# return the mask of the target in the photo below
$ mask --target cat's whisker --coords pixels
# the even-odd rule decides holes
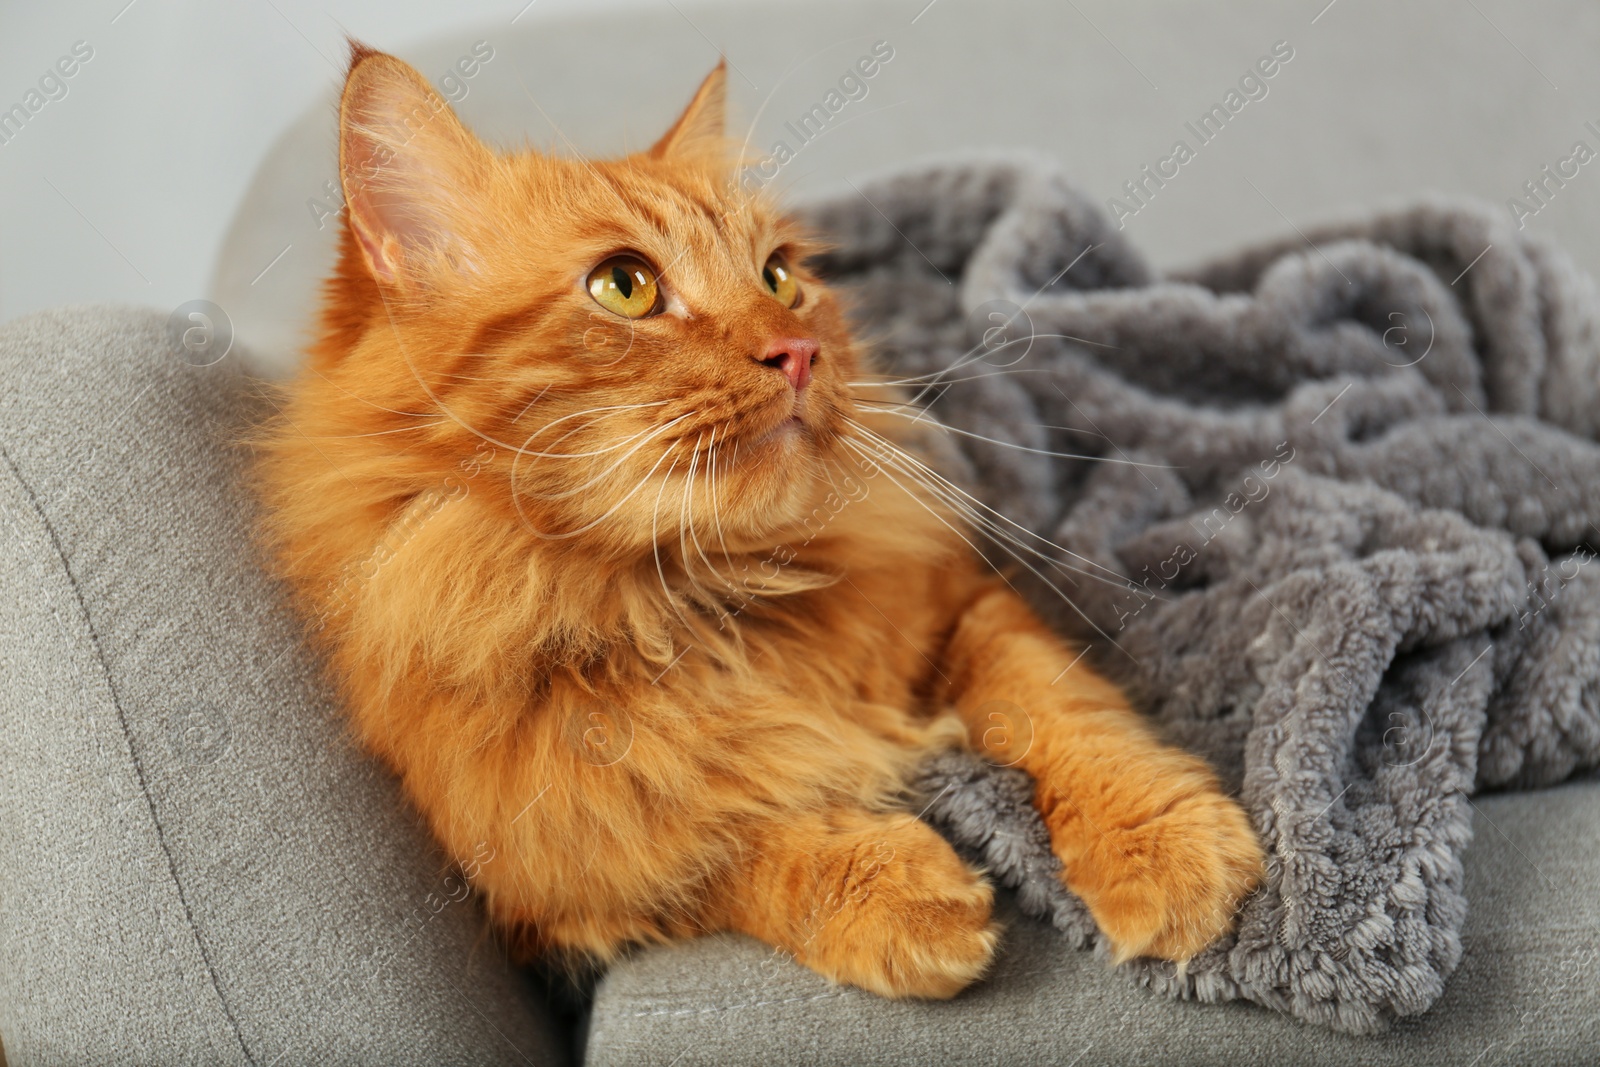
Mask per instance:
[[[913,421],[919,421],[930,418],[930,409],[922,407],[914,407],[902,401],[884,400],[862,397],[852,397],[855,404],[872,405],[873,410],[881,410],[893,413],[904,413],[914,416]],[[1107,440],[1106,435],[1096,430],[1064,425],[1039,423],[1039,428],[1059,431]]]
[[[829,487],[837,494],[839,493],[839,488],[837,483],[834,479],[831,467],[831,457],[824,457],[822,470],[829,483]]]
[[[702,604],[711,605],[716,602],[715,596],[699,581],[694,568],[689,562],[688,546],[685,537],[692,541],[701,560],[718,579],[725,582],[725,578],[713,567],[700,545],[694,526],[693,508],[696,479],[704,436],[704,430],[697,438],[692,451],[679,511],[679,548],[686,578],[700,596]]]
[[[699,461],[700,451],[704,437],[703,429],[697,436],[694,444],[689,450],[689,461],[684,482],[684,490],[680,494],[678,504],[678,528],[679,554],[684,566],[685,575],[691,585],[697,585],[695,578],[689,565],[689,556],[687,543],[686,514],[692,506],[692,490]]]
[[[731,567],[733,564],[726,543],[720,516],[719,491],[716,466],[716,442],[714,428],[710,448],[710,476],[709,480],[713,519],[718,539],[725,560]]]
[[[979,508],[1057,553],[1073,557],[1108,574],[1122,586],[1134,585],[1131,580],[1100,563],[1055,543],[1011,519],[954,483],[924,462],[874,431],[852,419],[847,419],[851,426],[871,443],[888,450],[935,482],[947,492],[969,502],[972,507]]]
[[[997,368],[986,373],[951,379],[944,379],[931,384],[946,386],[1001,377],[1021,375],[1047,374],[1052,372],[1047,368],[1036,367],[1032,368]],[[934,376],[933,374],[900,379],[886,378],[875,380],[853,381],[844,383],[853,388],[905,388],[921,384]]]
[[[1033,333],[1027,339],[1063,339],[1094,347],[1103,348],[1114,351],[1122,351],[1121,347],[1076,336],[1059,333]],[[1009,342],[1005,344],[1018,343],[1024,339],[1020,338],[1015,342]]]
[[[1130,583],[1124,580],[1114,580],[1089,570],[1067,564],[1023,541],[961,499],[953,495],[914,469],[910,469],[897,461],[896,466],[904,475],[922,485],[942,503],[959,513],[969,523],[999,545],[1028,553],[1049,567],[1066,575],[1075,574],[1120,589],[1127,589]]]
[[[453,412],[430,386],[420,373],[415,362],[410,356],[401,340],[401,334],[387,295],[380,289],[379,296],[383,303],[395,348],[416,382],[427,396],[439,409],[439,413],[456,423],[469,433],[494,446],[505,449],[517,458],[529,453],[525,447],[512,444],[480,430]],[[690,416],[686,414],[667,426]],[[601,474],[609,473],[614,466]],[[653,402],[647,406],[656,406]]]
[[[589,490],[616,470],[643,447],[678,424],[691,417],[695,413],[686,413],[653,429],[634,436],[642,438],[629,449],[589,480],[560,492],[547,494],[541,493],[529,493],[539,499],[552,500],[566,499]]]
[[[625,404],[599,405],[562,415],[545,424],[531,434],[529,439],[539,436],[560,423],[587,415],[602,412],[611,413],[667,405],[667,400],[653,402]],[[520,416],[512,422],[520,421]]]
[[[717,474],[716,461],[717,456],[715,442],[711,450],[711,484],[712,512],[718,540],[724,560],[732,569],[735,565],[726,542],[720,511],[720,480]],[[729,588],[735,591],[735,597],[749,596],[748,581],[744,591],[738,590],[730,580]],[[737,464],[739,441],[735,438],[733,464]],[[742,642],[742,636],[736,628],[733,633],[735,642]],[[725,447],[727,438],[725,434],[723,441]],[[742,605],[736,610],[742,610]]]
[[[1094,560],[1079,555],[1018,523],[953,482],[916,455],[901,448],[892,441],[856,420],[847,418],[847,422],[868,443],[890,452],[902,463],[907,464],[970,508],[977,508],[1033,539],[1052,551],[1072,556],[1092,566],[1098,567],[1120,582],[1127,583],[1128,579]]]
[[[600,449],[580,453],[541,451],[541,455],[546,458],[587,458],[607,454],[627,445],[652,428],[648,425],[642,429]],[[550,444],[553,446],[576,434],[590,430],[611,415],[604,415],[568,430]]]
[[[840,500],[848,502],[852,499],[849,494],[843,491],[833,476],[834,469],[847,479],[851,476],[844,468],[841,461],[837,457],[825,454],[823,470],[830,487]]]
[[[981,341],[942,370],[933,374],[923,385],[920,391],[910,399],[912,403],[918,403],[933,387],[946,383],[946,376],[982,361],[991,353]]]
[[[381,436],[424,429],[430,429],[449,420],[441,416],[435,416],[431,421],[424,423],[416,423],[406,426],[392,429],[359,434],[341,435],[321,435],[307,436],[306,440],[345,440]]]
[[[1131,585],[1131,581],[1105,565],[1061,546],[1023,526],[960,487],[915,457],[863,427],[857,430],[870,437],[875,446],[889,450],[900,458],[901,463],[912,467],[908,474],[918,473],[920,480],[997,542],[1005,542],[1031,554],[1058,570],[1079,574],[1121,588]],[[1019,535],[1002,526],[1002,522],[1059,554],[1078,559],[1109,574],[1111,578],[1073,566],[1021,539]]]
[[[1186,469],[1182,466],[1152,463],[1083,454],[1067,453],[1035,448],[1001,440],[961,429],[933,419],[928,419],[924,412],[914,416],[908,412],[885,409],[881,413],[910,419],[947,432],[1018,451],[1058,458],[1081,460],[1154,469]]]
[[[651,429],[648,427],[603,448],[584,452],[555,452],[527,449],[527,444],[539,436],[556,423],[585,414],[591,414],[597,411],[607,411],[606,415],[569,430],[551,444],[557,444],[571,435],[591,428],[603,419],[630,409],[658,406],[667,402],[663,401],[658,404],[618,405],[602,408],[593,408],[557,419],[534,432],[525,440],[523,454],[540,458],[562,459],[587,458],[607,454],[623,447]]]
[[[1061,334],[1037,334],[1031,333],[1024,337],[1009,339],[997,346],[990,348],[985,341],[980,341],[943,369],[929,374],[905,379],[902,385],[920,381],[924,383],[921,391],[911,398],[913,403],[918,402],[935,386],[947,383],[950,374],[984,361],[992,355],[1014,345],[1026,342],[1031,346],[1032,340],[1049,337],[1069,337]],[[995,368],[997,374],[1012,370],[1008,365]],[[1045,368],[1030,369],[1021,372],[1039,373]],[[1079,338],[1070,338],[1074,340],[1084,340]],[[1026,352],[1017,361],[1026,356]]]
[[[666,578],[660,552],[659,521],[660,506],[664,493],[678,462],[678,457],[674,457],[672,465],[662,479],[652,512],[651,531],[652,553],[663,593],[667,603],[685,626],[693,628],[683,611],[681,599],[671,588]],[[667,452],[672,451],[672,444],[668,444]]]
[[[958,502],[940,494],[936,488],[897,461],[846,437],[845,444],[863,458],[872,463],[892,482],[955,534],[975,552],[981,554],[976,544],[918,494],[901,483],[886,467],[895,469],[915,484],[920,486],[946,507],[970,520],[972,516],[962,510]],[[1020,564],[1082,615],[1081,611],[1062,590],[1040,573],[1018,554],[1016,543],[996,534],[994,530],[979,523],[973,523]],[[1010,582],[1001,575],[997,575],[1010,586]]]
[[[714,526],[725,562],[732,568],[733,562],[727,548],[720,519],[716,473],[716,437],[718,428],[713,426],[707,450],[707,486],[710,499]],[[721,582],[729,589],[733,588],[732,581],[714,568],[702,549],[701,554]]]
[[[998,545],[1015,559],[1017,563],[1027,570],[1037,578],[1081,618],[1098,634],[1130,659],[1135,658],[1096,623],[1067,595],[1033,566],[1007,542],[1001,541]],[[913,491],[907,489],[886,469],[880,467],[884,474],[921,506],[964,541],[976,552],[978,548],[963,533]],[[840,439],[869,461],[886,462],[905,473],[904,469],[895,464],[893,460],[885,461],[881,454],[875,454],[862,443],[847,437]],[[997,576],[1016,592],[1020,594],[1005,576],[997,572]]]
[[[466,381],[488,382],[502,385],[507,384],[504,378],[475,376],[458,372],[436,371],[433,375],[439,379]]]
[[[850,382],[851,387],[897,385],[907,386],[923,383],[924,389],[913,400],[918,400],[932,386],[952,382],[946,376],[957,370],[966,368],[1010,347],[1043,339],[1060,339],[1120,352],[1120,347],[1076,336],[1059,333],[1030,333],[1025,336],[1008,340],[990,349],[982,341],[941,370],[922,375],[899,378],[888,378],[874,382]],[[994,368],[993,374],[1048,373],[1048,368],[1013,368],[1007,364]],[[967,381],[990,376],[986,374],[956,380]]]
[[[610,508],[599,517],[576,529],[565,533],[555,534],[542,531],[533,524],[521,507],[520,494],[513,492],[512,496],[515,507],[527,528],[539,537],[549,540],[562,540],[581,535],[597,527],[615,514],[641,489],[647,484],[671,452],[674,442],[670,442],[656,462],[638,481],[633,488],[612,504]],[[512,476],[513,488],[515,487],[515,464],[513,464]]]
[[[945,377],[955,368],[950,367],[920,375],[900,377],[879,376],[871,380],[847,382],[848,385],[860,387],[909,387],[921,385],[945,385],[984,380],[988,378],[1027,374],[1044,374],[1052,372],[1048,367],[993,367],[985,372],[958,378]],[[963,369],[975,365],[975,361],[963,365]]]

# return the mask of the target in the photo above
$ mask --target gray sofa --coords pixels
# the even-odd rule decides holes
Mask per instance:
[[[388,777],[349,746],[341,720],[276,591],[252,560],[243,452],[229,440],[260,411],[261,399],[232,357],[205,369],[187,364],[167,338],[164,314],[90,307],[32,315],[0,331],[0,495],[6,550],[0,557],[0,764],[0,1035],[11,1063],[180,1062],[562,1062],[562,1039],[547,1011],[486,940],[474,905],[455,899],[445,866]]]
[[[317,664],[250,546],[251,507],[237,435],[268,403],[235,352],[209,367],[187,362],[156,312],[91,306],[39,314],[0,327],[0,515],[7,528],[0,572],[0,901],[0,1033],[12,1063],[148,1062],[351,1063],[1166,1063],[1179,1064],[1595,1062],[1600,1056],[1600,997],[1578,945],[1600,941],[1600,781],[1575,782],[1550,791],[1484,797],[1466,867],[1470,911],[1463,964],[1434,1010],[1375,1039],[1341,1036],[1253,1007],[1158,1000],[1001,901],[1011,932],[994,976],[948,1003],[893,1003],[837,987],[747,939],[721,936],[635,955],[603,975],[588,1012],[563,985],[511,969],[389,777],[350,745]]]
[[[1467,855],[1465,958],[1438,1006],[1376,1038],[1345,1037],[1249,1006],[1159,1000],[1000,900],[1010,931],[995,975],[947,1004],[893,1003],[834,987],[749,940],[724,936],[640,953],[609,970],[589,998],[535,972],[512,970],[388,776],[354,748],[279,590],[255,564],[237,433],[267,405],[247,372],[278,375],[292,365],[334,231],[313,208],[333,170],[331,101],[320,101],[270,149],[219,253],[212,292],[240,333],[236,350],[211,367],[186,363],[165,334],[166,309],[65,308],[0,325],[0,797],[0,1036],[11,1064],[108,1062],[673,1064],[722,1063],[1476,1063],[1600,1063],[1600,995],[1590,974],[1600,943],[1600,781],[1477,799],[1476,838]],[[983,4],[829,0],[774,30],[777,6],[680,3],[611,22],[606,14],[483,25],[411,50],[364,25],[349,28],[436,75],[482,38],[497,50],[459,106],[485,134],[613,152],[666,122],[722,47],[750,79],[733,78],[734,112],[750,117],[773,90],[756,145],[812,102],[860,46],[884,37],[898,50],[856,121],[819,140],[782,179],[803,193],[923,152],[1024,146],[1063,159],[1083,186],[1110,195],[1276,38],[1292,39],[1300,54],[1264,102],[1128,227],[1165,263],[1280,231],[1336,207],[1434,188],[1503,200],[1577,133],[1600,76],[1584,48],[1600,21],[1592,4],[1534,4],[1505,40],[1485,17],[1439,2],[1288,9],[1260,0],[1230,5]],[[1529,224],[1561,238],[1591,271],[1600,265],[1600,200],[1573,192]],[[1517,51],[1553,73],[1567,92],[1555,96]],[[620,97],[636,102],[625,129],[608,119]]]

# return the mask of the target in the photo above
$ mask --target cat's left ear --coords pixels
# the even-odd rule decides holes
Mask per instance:
[[[446,102],[415,69],[400,60],[351,41],[351,63],[340,105],[340,169],[349,225],[376,281],[393,285],[425,284],[435,270],[463,270],[474,258],[463,231],[473,216],[477,188],[492,165],[492,153],[462,125]]]
[[[724,140],[726,101],[726,60],[722,59],[704,80],[686,109],[674,124],[647,153],[652,158],[672,158],[694,156],[722,156],[725,148]]]

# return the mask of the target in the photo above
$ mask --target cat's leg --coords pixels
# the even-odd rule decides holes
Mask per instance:
[[[889,997],[949,998],[983,974],[994,953],[1001,928],[991,920],[993,893],[989,883],[967,866],[935,831],[909,814],[840,810],[800,816],[764,825],[749,843],[748,859],[721,885],[708,915],[708,924],[743,932],[777,947],[826,977]]]
[[[1035,803],[1046,823],[1068,887],[1081,897],[1116,949],[1117,961],[1145,954],[1183,962],[1231,928],[1237,907],[1262,879],[1263,852],[1243,810],[1223,792],[1205,761],[1161,742],[1113,684],[1090,669],[1008,588],[996,581],[969,602],[953,631],[941,669],[950,682],[949,696],[967,722],[973,747],[996,763],[1020,765],[1036,780]],[[997,700],[1016,705],[1022,715],[1011,712]]]

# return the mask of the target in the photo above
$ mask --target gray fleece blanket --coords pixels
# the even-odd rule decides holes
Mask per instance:
[[[1066,634],[1092,640],[1093,657],[1174,740],[1209,758],[1249,812],[1270,853],[1268,882],[1243,906],[1239,930],[1179,970],[1145,959],[1126,966],[1138,982],[1169,996],[1215,1001],[1241,998],[1342,1030],[1367,1033],[1431,1006],[1461,958],[1462,864],[1478,789],[1545,787],[1600,762],[1600,488],[1600,296],[1560,251],[1512,229],[1501,210],[1435,199],[1261,244],[1174,276],[1157,273],[1097,206],[1038,163],[988,161],[913,169],[805,209],[809,221],[837,243],[822,267],[853,299],[862,333],[951,433],[948,465],[975,496],[1032,533],[1012,532],[1044,556],[1016,551],[1049,585],[998,548],[992,553]],[[926,769],[927,818],[1074,943],[1107,951],[1084,907],[1063,888],[1024,774],[952,754]]]

